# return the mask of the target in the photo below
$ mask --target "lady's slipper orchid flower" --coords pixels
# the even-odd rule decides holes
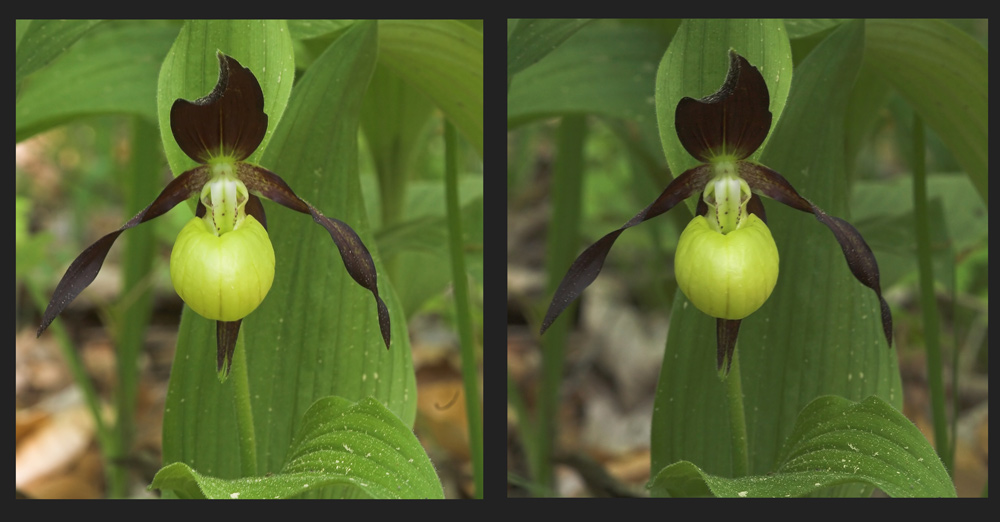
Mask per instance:
[[[170,269],[172,282],[180,297],[198,314],[217,321],[217,368],[221,380],[228,375],[242,319],[258,307],[271,287],[275,266],[274,252],[266,230],[266,218],[259,197],[265,197],[288,208],[309,215],[329,232],[339,250],[347,271],[356,282],[374,294],[382,338],[388,349],[390,342],[390,318],[385,304],[378,294],[376,270],[371,255],[356,233],[346,223],[326,216],[301,198],[277,175],[257,165],[244,162],[262,142],[268,123],[261,87],[252,72],[236,60],[219,52],[220,71],[217,86],[206,96],[193,102],[181,99],[175,101],[170,112],[171,131],[182,151],[201,165],[174,178],[151,204],[117,230],[106,235],[79,254],[58,284],[38,330],[38,336],[94,280],[115,240],[124,231],[161,215],[192,196],[199,196],[196,215],[180,232],[171,254]]]
[[[833,232],[855,277],[875,292],[880,301],[883,330],[889,346],[892,339],[892,321],[890,309],[881,294],[877,262],[871,250],[857,230],[845,220],[829,215],[801,196],[783,176],[765,166],[746,160],[765,140],[772,122],[767,86],[760,72],[734,51],[730,51],[730,65],[726,80],[719,91],[700,100],[685,97],[678,104],[675,114],[677,134],[684,148],[703,163],[676,177],[656,200],[620,228],[607,234],[585,250],[574,262],[556,290],[541,327],[542,334],[574,299],[595,280],[613,243],[624,230],[666,212],[685,199],[696,194],[700,196],[695,217],[681,234],[675,255],[675,274],[679,287],[696,307],[717,319],[717,368],[728,373],[741,320],[761,307],[772,292],[778,277],[778,251],[768,228],[760,195],[767,196],[798,210],[811,213]]]

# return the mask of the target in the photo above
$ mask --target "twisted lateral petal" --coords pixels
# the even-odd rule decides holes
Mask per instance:
[[[729,155],[739,159],[746,158],[759,148],[769,132],[772,116],[769,110],[769,95],[767,86],[759,70],[734,51],[730,51],[730,65],[726,80],[717,92],[699,100],[688,97],[682,98],[675,111],[675,125],[680,142],[691,155],[702,161],[710,161],[714,156]]]
[[[160,216],[194,194],[199,193],[209,176],[209,167],[201,166],[184,173],[170,182],[152,203],[117,230],[102,237],[82,252],[69,267],[54,292],[53,296],[44,313],[42,322],[36,334],[38,337],[64,309],[88,286],[93,282],[101,268],[111,247],[121,233],[139,224]]]
[[[875,256],[857,229],[845,220],[829,215],[808,200],[800,196],[791,184],[780,174],[764,166],[746,162],[739,162],[740,176],[744,178],[753,190],[803,212],[813,213],[816,218],[831,230],[841,247],[849,268],[857,280],[874,291],[880,302],[882,324],[888,346],[892,346],[892,318],[890,309],[881,292],[879,270]]]
[[[219,79],[213,91],[206,96],[194,101],[179,99],[172,105],[170,113],[171,130],[180,148],[190,157],[200,163],[207,163],[212,157],[225,156],[239,162],[251,155],[261,143],[266,132],[268,119],[264,111],[264,97],[258,81],[249,69],[242,66],[237,60],[218,52],[220,67]]]
[[[703,190],[712,173],[712,166],[703,164],[686,171],[671,182],[656,200],[618,229],[607,234],[585,250],[571,265],[556,291],[543,321],[540,332],[542,335],[560,314],[595,280],[602,268],[607,255],[617,238],[624,230],[668,211],[681,201]]]
[[[377,285],[377,274],[372,257],[360,238],[351,227],[342,221],[325,216],[320,211],[297,196],[282,178],[273,172],[258,166],[241,163],[238,168],[237,176],[242,180],[250,192],[258,194],[292,210],[311,215],[314,221],[326,229],[338,248],[347,271],[358,284],[372,292],[376,302],[378,318],[382,337],[388,350],[391,338],[389,313],[385,304],[379,295]]]

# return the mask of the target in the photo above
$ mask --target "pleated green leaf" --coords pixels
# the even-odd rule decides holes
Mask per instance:
[[[16,103],[16,140],[21,141],[35,134],[85,116],[114,113],[140,115],[152,123],[156,123],[156,82],[159,66],[178,33],[178,25],[162,22],[131,21],[103,25],[90,33],[27,80]]]
[[[249,477],[227,480],[201,474],[184,463],[173,463],[158,472],[152,483],[151,488],[174,490],[179,496],[189,498],[238,499],[287,498],[329,486],[345,486],[358,489],[366,496],[374,498],[443,498],[443,490],[434,468],[418,440],[410,429],[376,400],[370,398],[354,403],[339,397],[326,397],[314,403],[304,415],[302,425],[295,437],[288,461],[280,472],[264,477]]]
[[[399,20],[379,22],[379,61],[434,102],[482,157],[483,151],[483,33],[455,20]]]
[[[881,326],[878,301],[873,292],[855,280],[833,235],[810,214],[800,212],[765,198],[768,223],[780,252],[780,271],[775,291],[761,309],[742,321],[737,348],[741,362],[751,474],[763,474],[774,468],[782,442],[788,437],[797,412],[817,396],[833,394],[856,400],[875,394],[898,408],[902,400],[896,353],[887,348]],[[864,23],[851,21],[840,26],[797,66],[785,109],[772,132],[761,162],[785,176],[801,195],[831,214],[851,221],[846,203],[848,191],[844,150],[846,107],[864,50]],[[732,474],[728,419],[724,388],[715,375],[716,321],[697,310],[679,291],[673,305],[671,325],[654,409],[651,448],[654,473],[679,460],[691,461],[707,474],[726,477]],[[716,88],[725,71],[706,84]],[[858,494],[856,490],[833,492],[828,494]]]
[[[507,59],[507,68],[508,84],[514,75],[541,59],[590,21],[586,19],[553,20],[531,19],[508,20]]]
[[[656,133],[653,121],[653,88],[657,64],[667,43],[664,35],[643,27],[608,23],[592,23],[580,29],[562,44],[535,64],[514,76],[508,94],[508,129],[536,119],[574,113],[590,113],[632,120]]]
[[[409,426],[414,422],[416,401],[415,382],[404,314],[384,271],[369,228],[358,178],[358,131],[361,103],[371,77],[377,53],[377,23],[361,21],[346,31],[309,68],[299,80],[260,164],[282,177],[297,194],[329,216],[345,221],[356,231],[372,254],[377,268],[379,290],[389,310],[392,324],[392,346],[387,351],[381,339],[373,296],[349,277],[331,236],[309,217],[264,200],[269,234],[275,250],[276,272],[272,289],[259,308],[243,320],[240,336],[245,340],[257,449],[259,473],[281,471],[292,442],[291,438],[309,406],[319,398],[336,395],[355,401],[372,395]],[[240,471],[230,382],[220,386],[215,374],[215,323],[184,310],[164,419],[164,462],[184,462],[202,474],[222,478],[237,478]]]
[[[648,485],[655,493],[675,496],[764,497],[802,496],[835,486],[853,484],[877,487],[891,497],[955,497],[956,493],[947,471],[931,446],[917,427],[891,405],[876,397],[870,397],[859,403],[835,396],[824,396],[813,401],[800,413],[790,436],[782,448],[779,466],[771,473],[732,479],[707,474],[688,460],[675,463],[660,471]],[[864,494],[868,488],[854,486],[857,493]]]
[[[865,56],[883,76],[913,107],[942,140],[973,182],[984,202],[988,202],[988,50],[956,27],[942,20],[873,20],[866,23],[868,37]]]
[[[63,52],[86,33],[102,21],[99,20],[16,20],[15,81],[15,89],[19,88],[23,79],[28,75],[45,66]]]

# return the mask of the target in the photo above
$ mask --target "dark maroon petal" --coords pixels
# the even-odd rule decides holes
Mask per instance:
[[[761,199],[757,194],[753,194],[747,204],[747,213],[757,215],[766,225],[767,221],[766,213]]]
[[[245,210],[248,214],[253,216],[263,227],[266,232],[267,228],[266,216],[260,199],[252,193],[249,197],[245,207]]]
[[[107,234],[83,251],[73,262],[54,291],[53,296],[44,313],[42,322],[36,334],[38,337],[62,311],[96,278],[111,247],[121,233],[139,224],[159,216],[168,211],[181,202],[198,193],[208,178],[209,167],[197,167],[179,176],[169,183],[153,202],[116,231]]]
[[[322,226],[328,231],[339,250],[346,269],[353,279],[361,286],[371,291],[376,301],[377,311],[381,333],[387,350],[390,344],[390,318],[386,305],[378,294],[376,269],[372,257],[360,238],[350,226],[339,220],[327,217],[314,207],[298,197],[281,177],[261,167],[242,163],[238,165],[237,175],[250,192],[267,198],[283,206],[302,213],[311,215],[314,221]]]
[[[234,321],[217,321],[217,371],[221,380],[225,380],[231,369],[232,361],[242,319]]]
[[[723,375],[728,375],[731,366],[741,320],[730,320],[717,318],[717,371],[722,371],[723,363],[727,364]]]
[[[617,238],[624,230],[668,211],[681,201],[703,190],[712,173],[712,167],[708,165],[700,165],[685,172],[673,180],[655,201],[635,216],[619,229],[607,234],[589,247],[574,261],[556,290],[542,324],[540,334],[544,333],[558,316],[595,280],[602,268],[606,257]]]
[[[746,59],[730,50],[730,67],[724,83],[717,92],[699,100],[688,97],[681,99],[675,111],[675,125],[679,140],[690,154],[701,161],[708,161],[713,157],[721,155],[731,155],[744,160],[760,147],[769,132],[773,114],[769,111],[769,95],[766,83],[757,68],[749,64]]]
[[[266,132],[268,119],[264,111],[264,98],[260,85],[251,71],[236,60],[219,52],[220,72],[216,87],[208,95],[193,102],[181,99],[175,100],[170,113],[171,130],[180,148],[190,157],[200,163],[206,163],[211,157],[228,156],[239,162],[251,155],[260,144]]]
[[[860,233],[847,221],[827,214],[808,200],[800,196],[788,181],[778,173],[764,166],[746,162],[739,162],[739,174],[753,190],[803,212],[813,213],[817,219],[831,230],[841,247],[850,270],[857,280],[874,291],[879,298],[883,328],[889,347],[892,343],[892,321],[891,312],[887,303],[881,295],[879,270],[876,258]]]

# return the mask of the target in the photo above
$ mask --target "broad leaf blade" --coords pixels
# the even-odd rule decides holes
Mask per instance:
[[[653,119],[653,99],[656,65],[667,43],[663,35],[645,28],[619,24],[596,22],[582,28],[536,64],[516,75],[512,80],[507,99],[508,129],[536,119],[571,113],[591,113],[632,120],[655,133]]]
[[[507,42],[507,70],[508,84],[512,76],[535,63],[545,56],[591,20],[585,19],[551,20],[532,19],[523,19],[519,20],[508,20],[509,28]]]
[[[16,26],[17,34],[15,56],[15,89],[19,88],[22,81],[26,76],[45,66],[63,52],[94,26],[100,23],[100,20],[34,20],[30,21],[18,20]]]
[[[975,185],[983,201],[988,203],[988,53],[986,49],[956,27],[940,20],[873,20],[866,23],[868,36],[865,57],[903,96],[937,133]]]
[[[481,157],[483,153],[483,34],[456,20],[400,20],[379,22],[379,61],[432,100],[472,145]]]
[[[408,425],[415,419],[415,385],[404,316],[387,280],[378,278],[394,326],[392,350],[387,351],[381,338],[371,294],[351,279],[329,234],[308,217],[266,201],[269,234],[276,253],[276,273],[272,290],[259,308],[244,320],[241,336],[245,341],[261,473],[281,470],[293,430],[307,408],[318,398],[335,394],[355,400],[371,395],[387,405]],[[288,113],[274,133],[274,150],[262,158],[262,165],[282,175],[297,194],[330,215],[351,224],[372,251],[380,276],[382,268],[367,226],[357,175],[357,132],[360,103],[370,77],[376,54],[375,23],[364,22],[347,31],[303,76],[289,104]],[[231,384],[220,385],[215,374],[216,324],[184,309],[164,419],[164,463],[185,462],[204,474],[222,478],[234,478],[240,475]]]
[[[676,496],[766,497],[804,496],[834,486],[860,483],[879,488],[891,497],[954,497],[956,492],[948,474],[934,450],[916,426],[890,405],[877,397],[870,397],[859,403],[835,396],[824,396],[812,401],[798,416],[794,429],[782,449],[780,465],[774,473],[733,479],[709,475],[689,461],[678,462],[660,471],[649,484],[655,493]],[[856,492],[865,493],[865,487]]]
[[[751,473],[762,473],[773,469],[779,447],[789,434],[797,412],[818,395],[834,394],[857,400],[875,394],[899,407],[902,399],[895,351],[887,350],[881,326],[878,301],[873,292],[855,280],[832,233],[812,217],[765,198],[769,224],[781,256],[780,274],[773,294],[761,309],[742,321],[737,348],[742,366]],[[762,163],[783,174],[799,193],[833,215],[847,219],[844,147],[844,120],[846,105],[863,52],[864,24],[851,21],[834,32],[799,65],[783,115],[772,132]],[[722,385],[714,378],[716,342],[713,318],[698,312],[679,291],[673,308],[671,326],[654,411],[652,432],[653,470],[684,459],[695,463],[707,473],[723,477],[731,474],[728,416]]]
[[[261,164],[281,176],[299,196],[327,215],[342,220],[355,230],[371,253],[378,275],[378,287],[390,313],[392,346],[387,351],[382,338],[372,294],[351,278],[329,233],[307,216],[268,203],[269,232],[275,248],[277,269],[271,293],[245,327],[251,386],[256,396],[255,409],[259,454],[267,455],[262,469],[277,470],[290,444],[291,430],[307,407],[320,397],[335,395],[354,400],[373,395],[409,425],[415,418],[416,392],[405,315],[387,276],[369,228],[358,177],[358,132],[361,104],[375,65],[378,24],[361,21],[350,28],[315,61],[299,81],[285,115],[286,122],[276,132]]]
[[[377,401],[369,398],[354,404],[340,397],[326,397],[313,404],[306,413],[286,465],[280,472],[264,477],[249,477],[227,480],[201,474],[182,463],[171,464],[156,474],[151,487],[161,489],[173,489],[178,495],[190,498],[241,499],[264,498],[288,498],[329,486],[350,486],[373,498],[443,498],[443,491],[433,466],[418,440],[406,425]]]
[[[156,82],[159,66],[178,32],[178,25],[169,23],[133,21],[104,26],[92,32],[53,61],[49,66],[30,77],[24,86],[16,103],[16,140],[21,141],[35,134],[78,118],[97,114],[116,113],[128,113],[140,115],[152,123],[156,123]]]

